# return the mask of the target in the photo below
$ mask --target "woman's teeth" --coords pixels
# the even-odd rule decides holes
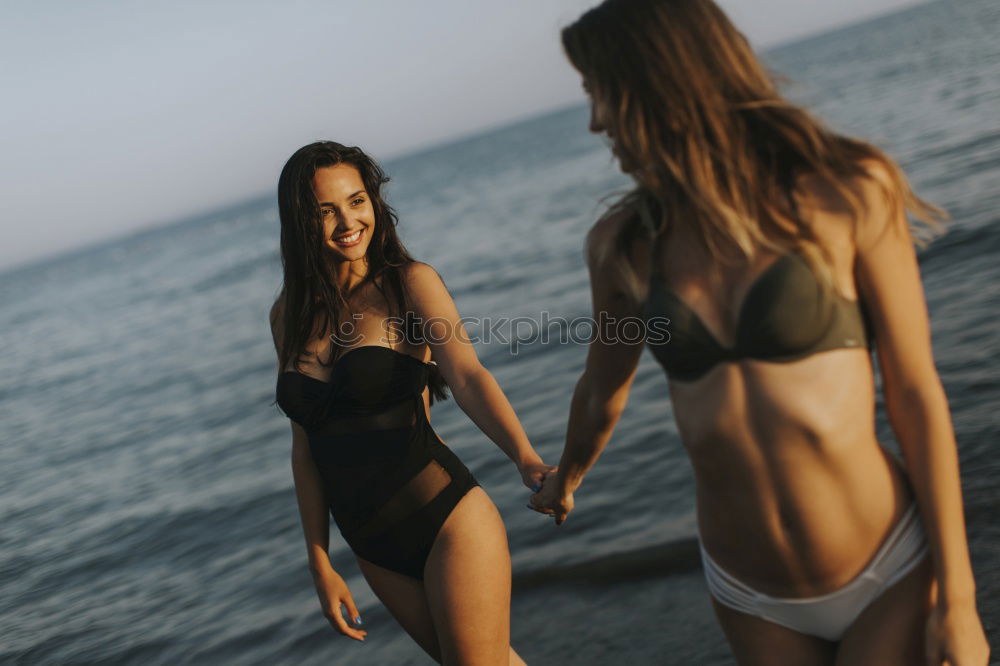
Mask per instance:
[[[334,241],[341,244],[348,244],[356,242],[360,237],[362,230],[358,228],[358,230],[347,235],[345,235],[334,237]]]

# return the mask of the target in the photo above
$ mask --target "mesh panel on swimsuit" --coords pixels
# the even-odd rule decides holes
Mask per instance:
[[[393,406],[386,407],[377,412],[369,414],[348,414],[338,415],[323,425],[317,432],[324,435],[332,436],[358,434],[374,431],[412,428],[416,424],[417,418],[413,402],[409,400],[405,400]]]
[[[422,394],[427,384],[428,365],[410,356],[385,347],[360,347],[342,356],[333,367],[329,383],[294,371],[280,374],[278,382],[278,404],[290,418],[300,423],[309,435],[309,447],[338,528],[354,552],[372,563],[419,579],[434,539],[450,512],[467,491],[478,484],[470,472],[437,436],[427,420]]]
[[[451,483],[451,477],[438,461],[432,460],[412,479],[379,508],[359,530],[352,534],[352,540],[362,540],[381,533],[388,528],[414,513],[419,509],[427,505]]]

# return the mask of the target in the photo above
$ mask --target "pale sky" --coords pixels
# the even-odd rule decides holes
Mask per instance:
[[[292,0],[278,3],[253,0],[164,1],[160,0],[4,0],[0,12],[0,270],[136,230],[170,222],[273,192],[283,162],[300,146],[321,138],[359,145],[383,160],[585,100],[577,77],[561,52],[557,32],[598,0]],[[910,0],[723,0],[719,2],[759,49],[917,3]]]

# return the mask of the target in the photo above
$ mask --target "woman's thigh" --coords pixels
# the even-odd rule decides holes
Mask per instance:
[[[712,601],[715,612],[739,666],[785,666],[791,664],[798,666],[832,666],[835,662],[836,644],[817,637],[807,635],[757,617],[734,610],[721,604],[713,596]]]
[[[843,666],[876,666],[884,664],[925,664],[924,650],[925,628],[932,600],[933,569],[931,560],[928,554],[919,565],[888,589],[866,608],[851,625],[841,640],[836,663]]]
[[[507,536],[501,516],[484,490],[478,486],[471,489],[453,509],[435,540],[425,568],[425,589],[444,664],[507,665],[513,658],[509,647],[511,574]]]
[[[427,600],[424,582],[382,567],[356,556],[360,569],[372,590],[397,621],[422,649],[436,661],[441,662],[441,656],[437,636]]]

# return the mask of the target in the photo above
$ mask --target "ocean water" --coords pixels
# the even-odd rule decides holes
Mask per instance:
[[[332,529],[332,562],[348,581],[371,634],[364,645],[338,637],[322,618],[306,567],[291,478],[288,421],[272,406],[275,364],[266,315],[280,285],[276,202],[271,195],[236,208],[146,232],[0,275],[0,644],[0,664],[430,664],[371,594],[336,530]],[[873,140],[901,161],[918,192],[948,209],[955,219],[948,232],[920,252],[936,358],[954,416],[980,610],[996,652],[1000,609],[999,457],[1000,325],[1000,5],[991,0],[942,0],[767,52],[766,61],[791,79],[786,93],[814,109],[838,129]],[[665,379],[650,355],[645,353],[628,409],[607,451],[577,495],[577,510],[561,529],[524,507],[527,497],[513,467],[450,400],[434,407],[434,427],[469,466],[497,504],[507,524],[514,566],[513,645],[532,664],[732,664],[714,620],[696,556],[691,473],[673,422]],[[588,109],[575,107],[383,165],[393,178],[387,194],[401,216],[400,231],[412,252],[441,272],[463,315],[472,317],[587,316],[589,299],[581,245],[606,196],[627,187],[604,144],[586,131]],[[495,339],[478,347],[482,360],[503,386],[539,452],[555,463],[561,449],[572,388],[584,364],[585,346],[527,343],[517,349]],[[881,417],[879,431],[889,443],[893,433]]]

